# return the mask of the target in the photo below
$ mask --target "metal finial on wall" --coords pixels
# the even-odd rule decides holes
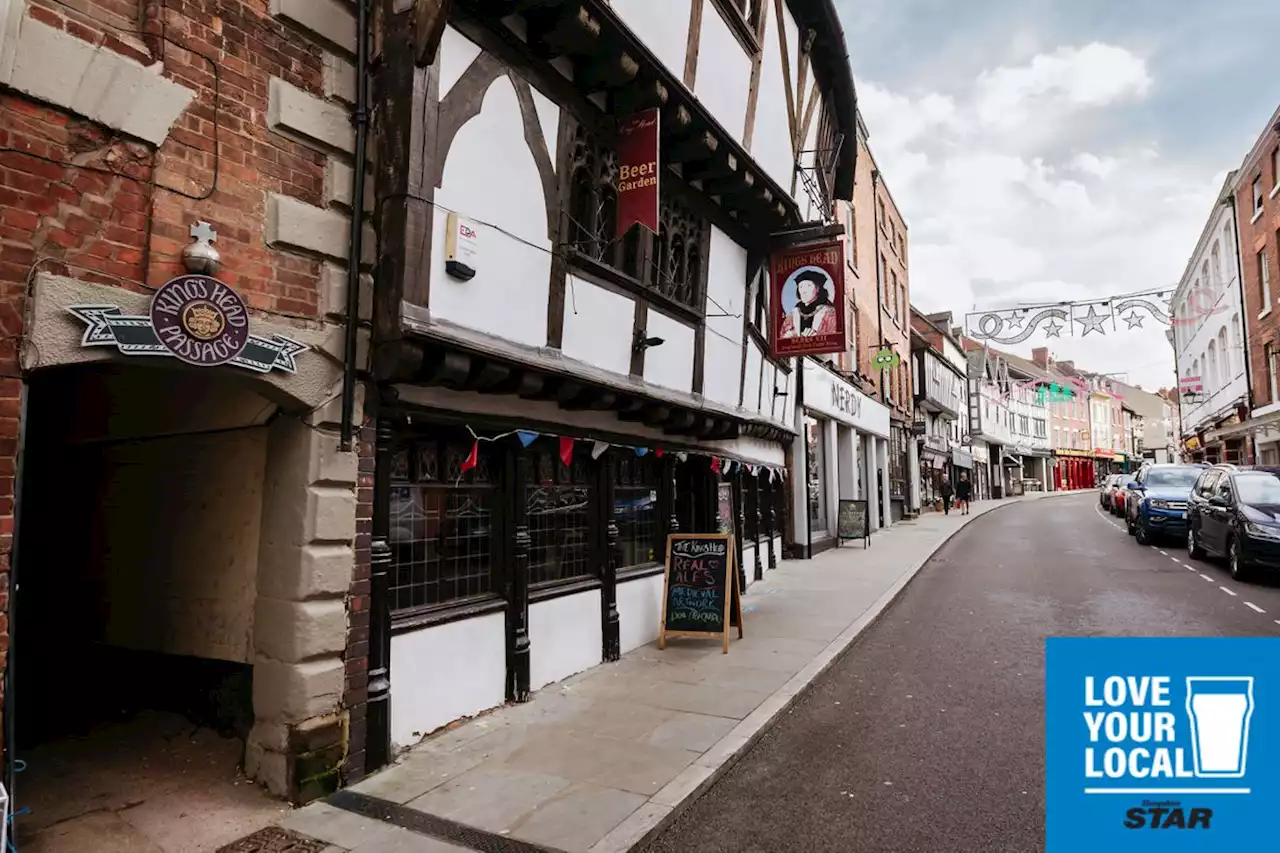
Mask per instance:
[[[220,267],[220,254],[213,244],[218,234],[208,222],[202,220],[191,226],[190,234],[194,241],[185,247],[182,254],[184,264],[190,273],[215,276]]]

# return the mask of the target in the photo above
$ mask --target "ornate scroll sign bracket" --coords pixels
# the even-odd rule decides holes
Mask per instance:
[[[297,372],[296,357],[311,348],[307,345],[276,334],[268,338],[250,333],[247,307],[241,297],[224,284],[208,276],[190,275],[172,280],[158,290],[153,298],[148,315],[126,315],[118,305],[92,304],[70,306],[65,310],[87,326],[81,341],[82,347],[111,346],[126,356],[145,355],[173,357],[196,366],[214,366],[229,364],[259,373],[270,373],[273,369],[292,374]]]
[[[1041,331],[1048,338],[1061,338],[1064,331],[1070,336],[1086,337],[1094,333],[1105,336],[1110,331],[1142,329],[1144,321],[1149,318],[1166,327],[1172,325],[1168,302],[1173,293],[1164,291],[1112,297],[1108,299],[1053,303],[1015,308],[974,312],[966,315],[966,333],[974,340],[1006,345],[1021,343]]]

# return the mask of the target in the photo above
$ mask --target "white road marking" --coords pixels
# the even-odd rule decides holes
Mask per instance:
[[[1172,557],[1172,555],[1170,558],[1173,562],[1178,563],[1182,562],[1176,557]]]
[[[1200,576],[1205,580],[1212,583],[1214,579],[1206,574],[1200,572]]]
[[[1232,596],[1237,596],[1237,593],[1230,589],[1224,586],[1218,587],[1224,592]]]
[[[1163,550],[1159,550],[1159,553],[1164,556],[1170,556],[1167,552]]]
[[[1266,611],[1262,608],[1251,602],[1245,600],[1244,604],[1248,607],[1256,612],[1264,615]]]
[[[1185,567],[1188,571],[1195,572],[1198,570],[1193,566],[1189,564],[1185,564]]]

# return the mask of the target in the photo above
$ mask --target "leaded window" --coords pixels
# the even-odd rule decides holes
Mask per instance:
[[[558,447],[530,447],[520,454],[519,461],[524,488],[525,516],[530,537],[529,562],[530,584],[539,584],[591,576],[598,572],[592,560],[592,521],[597,490],[595,486],[595,464],[585,449],[575,449],[571,465],[565,465],[558,454]]]
[[[622,239],[616,238],[616,184],[618,169],[616,152],[602,143],[581,124],[568,119],[566,150],[562,152],[565,206],[561,245],[570,251],[571,262],[576,257],[612,268],[641,285],[694,312],[703,313],[705,275],[710,226],[675,185],[680,178],[665,169],[660,177],[659,230],[656,236],[640,226],[633,226]]]
[[[494,476],[498,462],[492,445],[480,444],[474,469],[462,470],[472,447],[468,442],[426,438],[402,444],[392,453],[389,542],[392,552],[390,603],[394,613],[482,596],[493,592],[493,558],[499,542],[493,515],[498,498]]]
[[[655,454],[637,456],[627,448],[610,451],[614,454],[614,521],[618,529],[619,569],[623,569],[655,563],[661,559],[660,553],[661,529],[658,503],[662,464]]]

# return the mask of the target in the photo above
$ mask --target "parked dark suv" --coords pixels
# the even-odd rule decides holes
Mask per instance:
[[[1279,469],[1220,466],[1204,471],[1193,489],[1188,510],[1187,548],[1190,556],[1198,559],[1209,555],[1226,557],[1232,578],[1245,581],[1258,569],[1280,569],[1280,482]]]

